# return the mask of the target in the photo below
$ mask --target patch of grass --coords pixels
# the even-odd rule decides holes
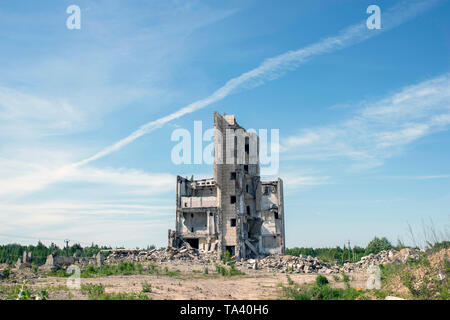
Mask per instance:
[[[9,278],[11,274],[11,270],[9,266],[7,266],[2,272],[5,279],[8,279]]]
[[[229,262],[231,263],[233,260],[229,251],[225,251],[224,253],[220,255],[220,260],[221,260],[223,264],[227,264]]]
[[[315,280],[317,285],[320,286],[327,285],[329,283],[328,279],[324,276],[322,275],[318,275]]]
[[[142,283],[142,292],[145,293],[151,293],[152,291],[151,284],[149,284],[149,283],[145,281],[145,282]]]
[[[286,299],[301,300],[352,300],[359,299],[363,298],[364,291],[359,291],[355,289],[351,288],[342,289],[338,288],[332,288],[329,284],[327,279],[323,276],[320,275],[316,277],[315,282],[301,285],[299,285],[288,278],[288,286],[282,286],[283,295]]]
[[[64,277],[69,277],[70,275],[71,274],[67,273],[65,269],[53,269],[52,271],[48,272],[47,276]]]
[[[81,285],[81,292],[88,295],[88,300],[151,300],[148,296],[143,293],[136,294],[134,293],[105,293],[105,287],[101,284],[97,285],[91,284]]]
[[[148,265],[147,269],[147,273],[152,274],[157,274],[157,275],[161,273],[161,272],[160,268],[156,266],[152,263]]]
[[[204,270],[203,274],[206,275],[208,275],[209,271],[207,267],[204,269]]]
[[[146,273],[151,274],[162,274],[170,276],[178,275],[178,272],[169,271],[167,267],[164,269],[164,273],[162,273],[161,269],[153,264],[150,264],[146,270],[141,263],[123,262],[115,265],[108,265],[96,266],[92,264],[88,265],[83,271],[82,269],[80,276],[83,278],[88,278],[105,276],[118,275],[123,275],[142,274]],[[54,270],[47,274],[50,276],[65,277],[71,276],[63,269],[57,269],[59,270]]]
[[[382,281],[382,288],[381,293],[376,294],[394,294],[391,283],[399,283],[407,288],[409,293],[408,298],[424,300],[441,299],[450,300],[450,262],[447,257],[442,264],[432,266],[429,259],[429,255],[433,254],[433,250],[429,252],[420,254],[419,259],[410,259],[406,264],[396,263],[385,265],[380,265]]]
[[[222,266],[218,264],[216,264],[216,271],[223,276],[229,276],[244,275],[245,273],[235,268],[235,264],[231,263],[229,268],[225,267],[227,266]]]
[[[348,275],[346,275],[342,270],[342,279],[347,288],[350,288],[350,279]]]
[[[163,275],[171,277],[175,277],[180,275],[180,271],[179,270],[175,270],[173,271],[169,271],[165,272],[165,274]]]
[[[21,284],[1,286],[0,289],[0,298],[6,300],[48,300],[48,291],[43,289],[34,289],[28,286],[26,280]]]

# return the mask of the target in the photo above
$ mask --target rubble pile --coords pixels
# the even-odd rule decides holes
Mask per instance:
[[[305,273],[334,274],[344,272],[348,273],[367,270],[370,266],[397,262],[404,263],[411,259],[418,259],[420,251],[416,249],[405,248],[399,251],[394,250],[382,251],[377,254],[372,254],[362,257],[360,261],[349,263],[344,263],[344,265],[330,264],[322,261],[316,257],[306,256],[272,255],[255,259],[244,260],[236,262],[237,267],[257,270],[258,269],[284,273],[292,272],[295,273]],[[48,256],[45,264],[40,267],[41,270],[48,271],[67,266],[74,263],[79,265],[84,268],[91,264],[99,266],[105,264],[116,264],[124,262],[147,262],[160,263],[172,261],[206,264],[219,260],[218,254],[214,252],[207,252],[200,250],[184,247],[180,249],[168,247],[168,248],[148,250],[128,249],[103,250],[95,257],[89,258],[57,256],[53,254]],[[24,253],[23,262],[20,258],[16,265],[16,269],[31,268],[31,254]],[[0,273],[0,277],[5,276]]]
[[[204,252],[194,249],[183,248],[179,249],[169,247],[162,249],[154,249],[149,251],[128,249],[103,251],[105,253],[110,253],[104,261],[105,264],[116,264],[122,262],[142,262],[147,261],[158,262],[164,262],[176,260],[181,261],[187,261],[196,262],[204,264],[208,263],[218,258],[217,253],[208,252]]]
[[[317,258],[306,256],[271,255],[260,259],[250,259],[236,264],[251,269],[264,269],[276,272],[313,273],[328,274],[332,274],[344,272],[365,271],[368,267],[381,264],[387,264],[396,262],[405,263],[410,259],[418,259],[420,250],[406,248],[399,251],[394,250],[382,251],[377,254],[372,254],[362,257],[360,261],[349,263],[348,262],[343,265],[332,265],[324,262]]]
[[[420,250],[408,248],[405,248],[399,251],[393,250],[386,250],[382,251],[377,254],[371,254],[367,256],[362,257],[360,261],[355,262],[351,263],[346,263],[341,267],[341,271],[348,272],[358,271],[365,270],[371,266],[383,264],[388,264],[396,262],[402,263],[406,263],[410,259],[418,259],[419,257]]]
[[[311,256],[305,256],[271,255],[259,260],[251,259],[238,264],[240,264],[250,269],[267,269],[272,271],[286,273],[284,272],[305,273],[322,273],[326,274],[337,273],[339,272],[339,267],[331,265]]]

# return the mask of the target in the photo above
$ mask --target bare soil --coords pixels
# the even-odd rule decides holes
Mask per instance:
[[[285,273],[277,273],[261,270],[242,269],[246,274],[226,277],[216,273],[214,265],[199,265],[183,262],[161,263],[161,268],[168,267],[171,271],[176,270],[180,272],[175,276],[142,274],[138,275],[118,275],[89,278],[81,278],[81,284],[103,284],[106,293],[141,293],[143,283],[146,282],[151,285],[151,292],[146,294],[152,299],[158,300],[163,299],[175,300],[186,299],[205,300],[212,299],[225,300],[278,299],[282,298],[280,284],[287,285],[288,281]],[[29,280],[28,285],[34,289],[44,289],[49,291],[49,299],[88,299],[80,290],[69,290],[65,288],[68,278],[52,277],[38,277]],[[363,273],[350,273],[350,286],[365,289],[368,274]],[[302,274],[292,273],[288,276],[298,284],[313,282],[317,274]],[[336,281],[332,275],[326,275],[332,286],[343,288],[346,287],[342,281]],[[203,273],[206,266],[209,271],[207,275]]]

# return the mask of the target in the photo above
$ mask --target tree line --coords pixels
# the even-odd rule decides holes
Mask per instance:
[[[77,243],[67,247],[61,248],[56,245],[57,244],[51,243],[48,247],[39,241],[37,245],[28,245],[28,246],[17,244],[0,245],[0,263],[15,263],[18,259],[23,257],[23,252],[32,252],[33,259],[33,263],[37,264],[41,264],[45,263],[47,255],[54,254],[61,256],[72,256],[76,255],[78,257],[91,257],[96,255],[101,250],[111,249],[111,247],[99,246],[94,244],[84,247]]]

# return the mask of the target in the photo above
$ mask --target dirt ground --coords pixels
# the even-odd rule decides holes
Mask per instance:
[[[246,300],[255,299],[281,299],[280,283],[287,285],[287,276],[283,273],[277,273],[261,270],[242,269],[246,275],[226,277],[217,274],[213,265],[197,265],[186,263],[172,263],[161,264],[162,269],[166,266],[171,270],[178,270],[179,274],[174,276],[158,275],[117,275],[104,277],[86,278],[81,278],[81,284],[103,284],[106,293],[140,293],[142,289],[142,284],[146,282],[151,285],[151,293],[145,293],[152,299],[186,299],[205,300],[210,299],[227,300],[242,299]],[[36,289],[41,288],[49,290],[49,299],[87,299],[86,295],[82,294],[80,290],[57,289],[65,287],[68,278],[48,277],[29,280],[29,285]],[[365,289],[368,274],[363,273],[350,273],[350,286]],[[314,281],[317,274],[299,274],[293,273],[288,276],[294,281],[300,284]],[[332,286],[344,288],[344,282],[334,280],[333,275],[326,275]],[[209,273],[203,274],[204,267],[208,267]]]

